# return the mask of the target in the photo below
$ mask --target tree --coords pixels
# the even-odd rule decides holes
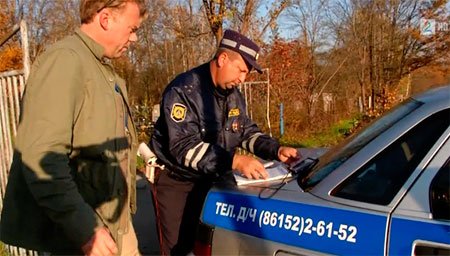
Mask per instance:
[[[381,107],[389,105],[387,100],[392,91],[396,91],[401,79],[417,69],[440,61],[449,51],[449,39],[448,32],[438,33],[433,38],[427,38],[420,35],[419,26],[420,17],[432,18],[448,21],[448,14],[444,11],[447,1],[421,1],[417,0],[405,1],[394,0],[390,1],[383,0],[337,1],[330,13],[334,15],[331,19],[335,26],[335,31],[341,47],[347,49],[348,54],[352,60],[347,68],[354,69],[357,74],[363,98],[368,90],[371,97],[370,105],[374,108],[376,103]]]
[[[267,49],[262,64],[270,67],[271,106],[275,106],[271,110],[272,121],[274,121],[274,127],[278,127],[279,114],[278,109],[279,104],[284,103],[286,126],[286,132],[287,136],[293,136],[301,130],[301,126],[308,122],[308,116],[305,111],[308,107],[306,103],[309,101],[309,75],[306,70],[308,55],[308,50],[300,41],[296,40],[287,42],[279,38],[272,46]]]
[[[80,25],[79,16],[79,0],[67,0],[63,1],[43,0],[17,0],[17,14],[16,21],[24,18],[28,26],[28,35],[30,51],[29,54],[32,61],[44,51],[46,47],[67,35],[73,33],[74,29]]]
[[[5,71],[12,70],[21,69],[23,65],[22,60],[22,51],[16,36],[7,41],[0,49],[0,72]],[[15,1],[7,1],[5,0],[0,2],[0,40],[7,36],[12,30],[15,23]]]
[[[326,12],[328,5],[328,0],[312,1],[314,0],[293,0],[291,8],[289,10],[289,17],[294,22],[294,26],[300,28],[299,35],[299,39],[301,44],[308,53],[308,58],[304,58],[305,63],[304,70],[308,75],[305,81],[305,91],[306,95],[305,100],[308,116],[311,118],[314,112],[316,100],[322,93],[328,83],[325,76],[329,75],[329,68],[332,64],[333,59],[330,55],[323,56],[325,51],[332,46],[324,42],[331,39],[327,37],[328,31],[326,24]],[[319,66],[318,62],[322,63]]]
[[[203,0],[203,5],[205,9],[206,16],[211,29],[211,31],[214,35],[216,39],[216,45],[218,48],[223,32],[223,22],[225,14],[226,9],[225,0],[218,0],[220,1],[212,0]]]
[[[267,14],[263,17],[256,17],[256,12],[263,2],[260,0],[202,0],[208,22],[216,40],[216,46],[219,46],[223,33],[223,24],[226,22],[230,22],[229,27],[249,37],[255,41],[260,43],[262,42],[261,38],[269,27],[276,25],[276,20],[289,4],[288,0],[275,1],[271,7],[266,10]]]

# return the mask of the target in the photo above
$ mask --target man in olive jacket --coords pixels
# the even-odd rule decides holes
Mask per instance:
[[[125,83],[115,72],[108,59],[119,57],[137,39],[136,32],[146,14],[143,0],[81,0],[80,4],[81,28],[76,30],[74,34],[54,44],[34,62],[22,103],[21,119],[15,145],[15,152],[5,195],[0,225],[0,239],[5,243],[39,251],[61,254],[111,255],[115,254],[138,255],[136,236],[131,223],[130,213],[136,210],[135,165],[137,143],[135,130],[128,102]]]

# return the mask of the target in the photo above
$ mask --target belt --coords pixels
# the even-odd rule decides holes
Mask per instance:
[[[171,178],[178,181],[185,182],[189,182],[190,180],[185,178],[179,174],[170,170],[166,169],[165,171],[167,171],[167,175]]]
[[[160,170],[167,172],[167,176],[177,181],[184,182],[194,182],[199,181],[199,179],[194,177],[190,178],[184,176],[178,172],[176,171],[170,170],[173,168],[164,163],[159,159],[157,159],[156,163],[161,165],[164,164],[165,166],[164,170]],[[174,168],[176,168],[175,166]]]

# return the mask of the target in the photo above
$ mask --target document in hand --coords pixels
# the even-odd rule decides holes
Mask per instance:
[[[268,178],[266,179],[260,178],[262,179],[249,179],[244,176],[244,175],[237,171],[233,171],[233,174],[235,179],[238,186],[240,185],[253,184],[261,183],[276,180],[281,180],[285,178],[291,177],[292,175],[285,167],[285,166],[276,161],[272,161],[270,162],[266,162],[264,165],[268,174]]]

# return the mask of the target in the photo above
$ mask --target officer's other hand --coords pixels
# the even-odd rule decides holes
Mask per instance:
[[[118,249],[115,242],[111,236],[108,229],[106,227],[102,227],[96,231],[92,237],[87,243],[82,246],[82,250],[85,255],[92,256],[110,256],[118,253]]]
[[[232,168],[240,172],[249,179],[258,179],[262,178],[267,179],[268,175],[262,163],[253,157],[244,155],[241,155],[235,154],[233,159]]]
[[[289,147],[281,146],[278,151],[278,157],[282,163],[290,164],[300,158],[300,156],[295,148]]]

